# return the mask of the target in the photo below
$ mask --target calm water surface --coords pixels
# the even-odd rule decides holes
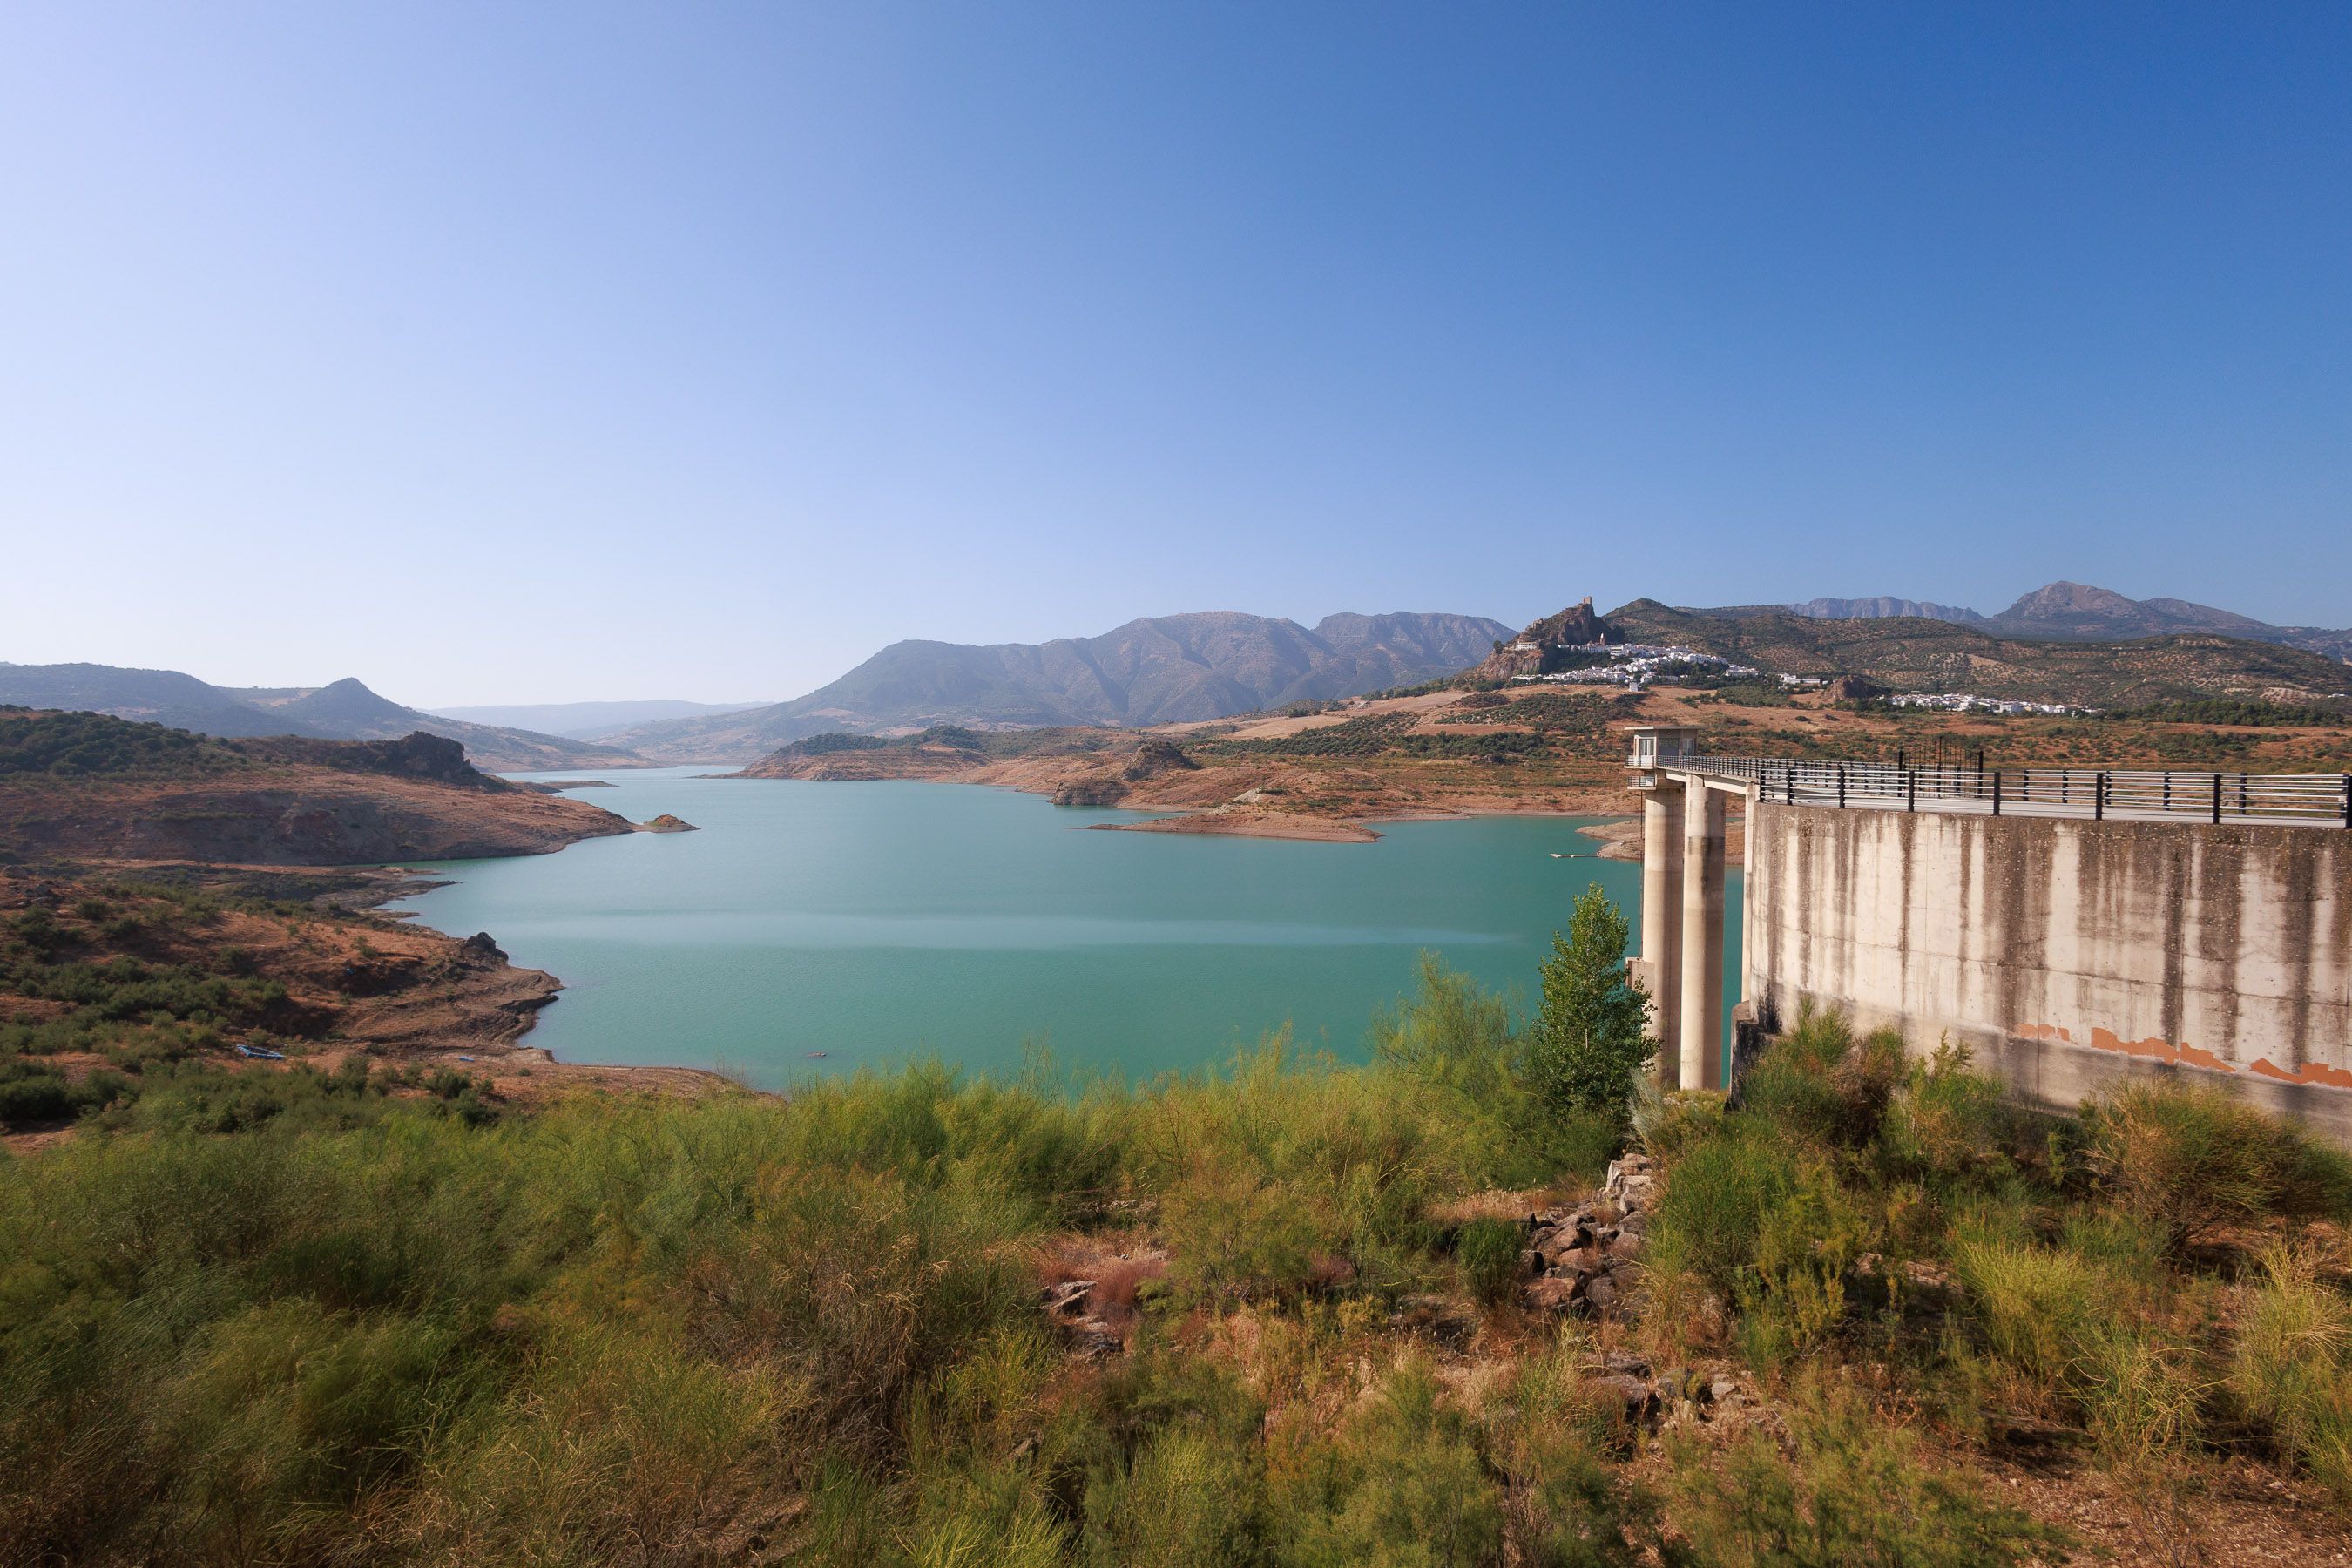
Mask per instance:
[[[1535,995],[1538,963],[1577,896],[1598,881],[1638,925],[1639,866],[1586,858],[1593,844],[1567,818],[1492,818],[1390,825],[1379,844],[1331,844],[1083,830],[1144,814],[1063,807],[1013,791],[940,784],[711,780],[707,767],[603,773],[615,786],[576,794],[636,821],[671,811],[702,831],[587,840],[553,855],[429,864],[454,882],[412,901],[425,922],[457,936],[488,930],[519,963],[553,972],[567,986],[530,1038],[571,1061],[730,1067],[771,1088],[804,1075],[934,1056],[979,1072],[1017,1069],[1028,1040],[1045,1041],[1060,1065],[1144,1076],[1214,1062],[1287,1022],[1300,1040],[1359,1058],[1371,1011],[1412,986],[1416,953],[1429,949],[1488,984]],[[1732,873],[1728,996],[1737,994],[1738,873]]]

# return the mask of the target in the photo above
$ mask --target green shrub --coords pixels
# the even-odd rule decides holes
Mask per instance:
[[[2262,1274],[2242,1315],[2229,1368],[2228,1387],[2240,1412],[2268,1431],[2278,1458],[2289,1468],[2305,1462],[2347,1502],[2352,1502],[2352,1473],[2345,1468],[2352,1454],[2352,1301],[2320,1280],[2314,1255],[2274,1243],[2261,1254]]]
[[[1790,1418],[1793,1458],[1761,1432],[1748,1435],[1726,1452],[1717,1469],[1703,1446],[1686,1438],[1672,1443],[1671,1520],[1689,1540],[1699,1561],[1719,1568],[1842,1568],[1866,1563],[1881,1568],[1978,1568],[2045,1559],[2066,1543],[2063,1534],[1983,1494],[1980,1487],[1927,1464],[1909,1431],[1877,1421],[1856,1393],[1813,1394]]]
[[[1086,1494],[1088,1560],[1106,1568],[1214,1568],[1263,1561],[1262,1478],[1249,1448],[1219,1434],[1182,1426],[1163,1428],[1148,1440],[1129,1471],[1097,1477]]]
[[[1441,1098],[1444,1114],[1465,1136],[1465,1173],[1485,1184],[1516,1187],[1545,1184],[1566,1174],[1595,1181],[1623,1146],[1624,1121],[1617,1109],[1561,1110],[1536,1091],[1524,1059],[1527,1043],[1513,1032],[1510,1002],[1424,952],[1420,961],[1418,991],[1375,1013],[1369,1036],[1375,1061],[1412,1083],[1413,1092]]]
[[[2074,1370],[2096,1327],[2116,1306],[2109,1278],[2089,1260],[2072,1251],[1990,1240],[1963,1242],[1955,1251],[1954,1263],[1966,1289],[1970,1310],[1989,1345],[2001,1359],[2044,1386],[2059,1386]]]
[[[1904,1077],[1903,1041],[1892,1031],[1879,1031],[1856,1043],[1843,1014],[1817,1009],[1808,1000],[1794,1027],[1774,1043],[1748,1070],[1738,1087],[1735,1103],[1790,1135],[1826,1145],[1861,1147],[1877,1137],[1895,1089]]]
[[[1502,1303],[1513,1295],[1525,1272],[1523,1263],[1527,1240],[1523,1226],[1499,1218],[1476,1218],[1464,1225],[1457,1241],[1457,1258],[1464,1282],[1476,1299],[1491,1305]]]
[[[1655,1536],[1645,1494],[1617,1485],[1603,1457],[1626,1437],[1622,1402],[1590,1383],[1579,1366],[1588,1349],[1580,1334],[1571,1330],[1517,1365],[1503,1395],[1486,1404],[1480,1415],[1481,1447],[1488,1467],[1502,1479],[1509,1501],[1507,1529],[1516,1560],[1558,1568],[1626,1568],[1643,1558],[1633,1542]]]
[[[2119,1206],[2162,1230],[2176,1254],[2216,1226],[2276,1217],[2301,1219],[2352,1215],[2352,1159],[2226,1089],[2203,1085],[2135,1083],[2084,1111],[2086,1163],[2095,1178]]]
[[[1847,1315],[1846,1273],[1876,1238],[1877,1223],[1848,1183],[1828,1165],[1813,1160],[1799,1166],[1787,1191],[1764,1214],[1756,1237],[1754,1271],[1741,1280],[1739,1335],[1748,1363],[1762,1370],[1819,1349]]]
[[[1768,1217],[1798,1184],[1798,1165],[1784,1144],[1769,1134],[1735,1122],[1685,1147],[1665,1169],[1646,1244],[1645,1262],[1653,1271],[1688,1271],[1727,1300],[1733,1300],[1754,1265]]]
[[[1995,1076],[1972,1070],[1969,1049],[1946,1042],[1926,1062],[1914,1062],[1887,1108],[1880,1134],[1882,1156],[1888,1166],[1940,1185],[1997,1184],[2015,1170],[2031,1119],[2011,1101],[2005,1085]]]
[[[1436,1380],[1427,1364],[1412,1361],[1391,1373],[1363,1413],[1332,1439],[1300,1455],[1297,1470],[1275,1494],[1273,1531],[1284,1562],[1304,1568],[1337,1568],[1370,1563],[1402,1568],[1482,1568],[1501,1560],[1504,1529],[1502,1500],[1484,1464],[1465,1419],[1438,1403]]]
[[[50,1070],[35,1070],[0,1079],[0,1124],[12,1128],[23,1128],[68,1119],[78,1110],[75,1095],[62,1074]]]

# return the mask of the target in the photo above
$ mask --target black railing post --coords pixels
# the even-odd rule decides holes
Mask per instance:
[[[1916,769],[1906,769],[1906,811],[1916,812],[1917,773]]]
[[[1842,810],[1846,805],[1846,770],[1843,763],[1836,767],[1836,792],[1837,805]]]
[[[2103,769],[2095,773],[2095,820],[2103,820],[2107,795],[2108,775]]]
[[[2071,769],[2061,769],[2061,806],[2071,804]]]
[[[2216,826],[2221,822],[2222,807],[2222,776],[2217,773],[2213,777],[2210,821]]]
[[[2162,772],[2162,794],[2161,798],[2162,809],[2168,813],[2170,808],[2172,789],[2172,782],[2169,770]]]
[[[2352,773],[2347,773],[2343,779],[2344,795],[2343,812],[2343,825],[2347,830],[2352,830]]]
[[[1999,770],[1994,770],[1991,775],[1992,782],[1991,799],[1991,814],[1996,816],[2001,816],[2002,797],[2002,773]]]

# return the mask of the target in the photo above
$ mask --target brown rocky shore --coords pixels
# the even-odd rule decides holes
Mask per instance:
[[[268,997],[196,1031],[107,1019],[105,1049],[46,1050],[38,1060],[77,1083],[115,1058],[152,1048],[252,1068],[333,1068],[358,1054],[395,1065],[460,1069],[493,1095],[527,1099],[581,1085],[705,1093],[730,1087],[716,1075],[687,1069],[567,1065],[520,1042],[562,988],[554,975],[513,965],[488,932],[459,940],[378,911],[434,883],[386,863],[549,853],[591,837],[694,830],[674,816],[638,825],[593,805],[480,774],[455,742],[420,734],[400,742],[218,742],[88,714],[12,715],[0,742],[0,923],[37,935],[15,972],[0,969],[0,1023],[54,1024],[77,1018],[76,989],[46,972],[173,977],[174,985],[267,984]]]

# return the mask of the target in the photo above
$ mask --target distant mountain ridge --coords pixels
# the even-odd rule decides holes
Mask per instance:
[[[751,761],[797,739],[825,732],[905,733],[942,723],[992,729],[1076,724],[1135,726],[1223,717],[1304,700],[1347,697],[1438,679],[1479,662],[1512,628],[1486,617],[1424,613],[1335,614],[1308,627],[1293,621],[1231,611],[1139,618],[1099,636],[1033,644],[968,645],[920,640],[894,643],[838,679],[800,699],[746,712],[669,721],[614,731],[606,739],[647,756],[676,761]]]
[[[1885,596],[1864,598],[1841,598],[1821,597],[1788,607],[1798,614],[1822,619],[1882,618],[1928,618],[1967,625],[1981,624],[1986,618],[1971,608]]]
[[[715,704],[675,699],[445,707],[432,710],[441,717],[497,727],[513,728],[576,740],[593,741],[621,730],[662,721],[743,711],[773,704],[763,700]]]
[[[135,669],[93,664],[26,665],[0,663],[0,703],[28,708],[90,711],[226,738],[290,736],[326,740],[398,740],[418,731],[457,742],[477,766],[499,771],[643,765],[646,760],[616,748],[525,731],[462,721],[410,709],[383,698],[353,678],[316,688],[221,689],[179,671]]]
[[[2065,640],[2120,640],[2200,632],[2307,649],[2342,660],[2352,659],[2352,629],[2278,626],[2205,605],[2170,597],[2138,600],[2092,585],[2060,580],[2022,595],[2005,610],[1990,617],[1965,607],[1897,598],[1819,598],[1786,607],[1794,614],[1818,619],[1919,617],[1979,627],[2009,637]],[[1766,606],[1738,606],[1706,614],[1749,614]]]
[[[1769,675],[1858,676],[1897,691],[1945,691],[2100,707],[2121,707],[2198,698],[2222,698],[2344,706],[2352,689],[2352,668],[2319,651],[2200,629],[2112,638],[2005,633],[1994,622],[1970,626],[1926,616],[1826,618],[1759,605],[1717,610],[1678,608],[1641,598],[1609,613],[1608,620],[1635,641],[1685,646],[1759,668]]]

